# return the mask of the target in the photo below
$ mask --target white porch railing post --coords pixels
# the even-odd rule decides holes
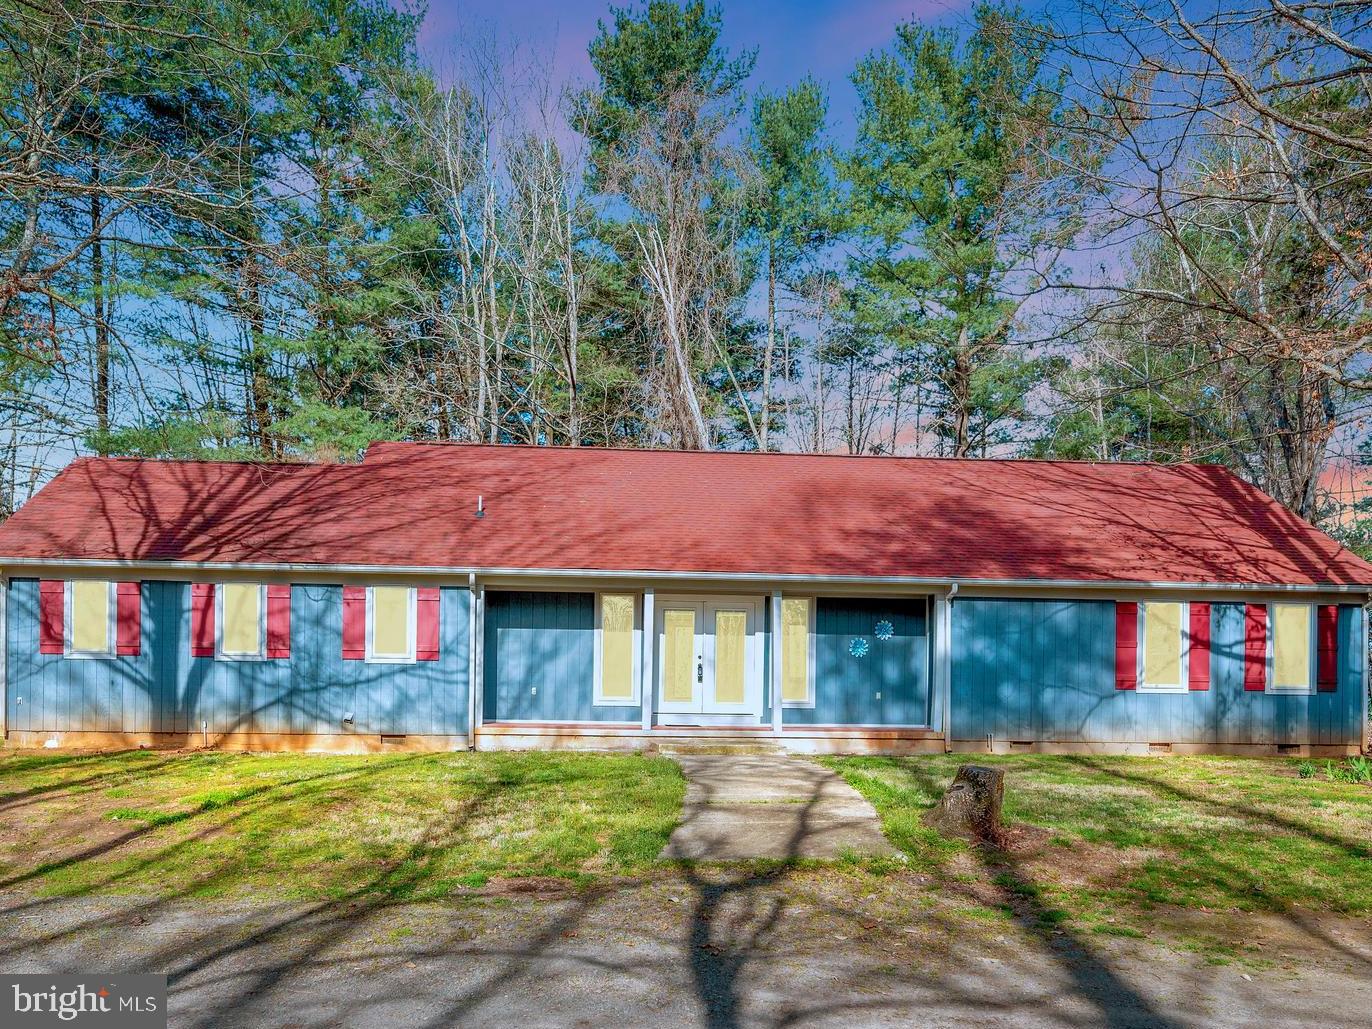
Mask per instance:
[[[952,627],[951,606],[955,589],[950,589],[948,594],[936,594],[934,600],[934,657],[935,695],[939,698],[940,714],[939,722],[944,738],[945,752],[952,752],[951,729],[951,631]]]
[[[473,749],[476,749],[477,732],[484,722],[484,586],[475,583],[474,576],[471,588],[471,605],[472,609],[471,624],[471,726]]]
[[[467,734],[469,749],[476,750],[478,673],[477,656],[479,643],[477,637],[477,590],[475,573],[471,572],[468,578],[468,604],[467,637],[469,650],[468,657],[468,689]]]
[[[653,708],[655,692],[655,680],[656,659],[655,654],[656,640],[654,602],[654,589],[650,587],[644,589],[642,609],[640,691],[642,727],[645,732],[650,731],[653,725]]]
[[[783,659],[782,626],[782,591],[774,591],[771,600],[770,622],[771,628],[771,673],[770,677],[772,718],[772,730],[774,735],[781,735],[783,728],[782,689]]]
[[[6,739],[9,729],[7,714],[8,696],[8,666],[7,662],[8,618],[8,597],[11,580],[6,576],[0,576],[0,740]]]

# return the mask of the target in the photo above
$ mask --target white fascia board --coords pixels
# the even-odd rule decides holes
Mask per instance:
[[[812,575],[747,572],[678,571],[563,568],[515,568],[456,566],[279,563],[257,562],[211,562],[0,557],[0,570],[50,569],[121,570],[151,573],[187,572],[208,575],[227,573],[305,574],[316,577],[328,575],[361,575],[385,577],[437,577],[467,580],[474,573],[489,585],[492,580],[565,579],[656,582],[740,582],[766,584],[842,585],[920,588],[925,591],[950,589],[955,582],[963,591],[1045,589],[1116,593],[1129,590],[1190,592],[1317,593],[1372,596],[1372,584],[1247,584],[1222,582],[1179,582],[1136,580],[997,579],[957,577]]]

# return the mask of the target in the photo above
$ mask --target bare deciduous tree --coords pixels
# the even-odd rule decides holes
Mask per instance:
[[[1199,375],[1209,393],[1196,422],[1232,412],[1233,428],[1190,456],[1209,457],[1212,447],[1294,510],[1310,518],[1315,511],[1318,474],[1344,413],[1372,386],[1365,357],[1370,339],[1368,297],[1372,265],[1363,228],[1372,209],[1372,124],[1366,119],[1372,63],[1366,43],[1372,4],[1360,2],[1271,3],[1216,10],[1196,19],[1176,0],[1107,5],[1089,2],[1067,50],[1078,100],[1094,114],[1082,120],[1082,131],[1111,155],[1103,167],[1101,195],[1110,198],[1101,233],[1121,247],[1133,240],[1134,268],[1095,312],[1135,344],[1133,363],[1150,353],[1169,376]],[[1166,392],[1136,366],[1137,384]]]
[[[700,396],[699,372],[706,367],[721,363],[736,393],[755,442],[759,431],[738,381],[725,340],[727,324],[743,289],[738,249],[741,198],[728,180],[746,175],[746,166],[739,152],[722,141],[729,120],[704,93],[684,86],[673,91],[657,110],[641,115],[626,143],[600,169],[605,185],[630,208],[629,223],[637,261],[651,297],[649,335],[658,351],[656,386],[669,419],[671,439],[687,449],[707,449],[712,443],[711,421]]]

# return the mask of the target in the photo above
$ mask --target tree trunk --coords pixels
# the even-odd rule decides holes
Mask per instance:
[[[579,357],[579,298],[574,257],[574,244],[575,238],[569,209],[566,221],[566,246],[563,257],[566,296],[567,338],[566,372],[569,392],[568,409],[568,432],[570,446],[581,446],[581,435],[578,361]]]
[[[677,444],[684,449],[703,451],[709,449],[708,433],[685,349],[678,332],[670,332],[669,337],[676,380],[680,430],[682,434]]]
[[[776,280],[774,248],[769,246],[768,263],[767,332],[763,366],[759,436],[759,450],[766,452],[769,448],[768,438],[770,415],[770,398],[772,367],[775,343],[776,304],[775,297]]]
[[[825,412],[824,378],[823,374],[824,364],[823,357],[817,351],[815,362],[816,372],[815,376],[816,382],[815,421],[813,453],[822,453],[824,448]]]
[[[965,325],[960,331],[954,355],[952,374],[949,391],[952,410],[954,437],[954,457],[962,458],[970,455],[971,379],[968,333]]]
[[[437,437],[440,441],[448,442],[453,439],[446,386],[446,377],[443,366],[443,360],[440,358],[434,362],[434,382],[436,399],[435,410]]]
[[[248,335],[248,414],[249,435],[261,453],[268,456],[276,456],[269,429],[271,422],[269,403],[268,359],[265,350],[265,314],[263,309],[262,290],[255,252],[249,248],[244,254],[244,297]]]
[[[105,265],[101,233],[102,205],[100,190],[101,167],[96,163],[92,169],[93,191],[90,198],[91,248],[91,279],[95,352],[94,412],[96,417],[97,439],[97,453],[101,456],[108,454],[107,435],[109,431],[110,368],[109,322],[105,296]]]
[[[926,812],[923,819],[925,824],[945,835],[993,844],[999,843],[1002,829],[1001,818],[1004,790],[1004,772],[1000,769],[975,765],[964,765],[959,767],[953,782],[937,806]]]

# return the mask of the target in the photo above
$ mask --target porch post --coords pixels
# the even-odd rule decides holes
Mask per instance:
[[[952,598],[956,592],[956,583],[947,594],[936,594],[934,598],[934,658],[935,694],[940,702],[939,722],[944,738],[945,752],[952,752],[951,731],[951,608]]]
[[[645,732],[650,731],[653,725],[654,683],[656,662],[655,655],[656,639],[654,605],[654,588],[648,587],[643,592],[641,642],[640,693],[642,728]]]
[[[782,593],[778,590],[773,592],[771,600],[770,622],[771,642],[771,666],[770,685],[772,716],[772,730],[774,735],[781,735],[783,728],[782,687],[782,665],[783,661],[782,630]]]
[[[1362,708],[1361,737],[1359,741],[1359,751],[1366,752],[1372,749],[1372,744],[1369,740],[1369,689],[1371,672],[1368,667],[1372,664],[1367,645],[1368,631],[1368,621],[1372,616],[1372,594],[1369,594],[1362,608],[1357,633],[1355,637],[1356,648],[1360,655],[1362,667],[1361,686],[1360,684]]]
[[[471,604],[472,610],[472,642],[471,705],[472,747],[476,750],[477,742],[477,731],[484,721],[484,586],[477,584],[473,575]]]
[[[467,634],[469,650],[468,657],[468,690],[467,733],[469,749],[475,750],[476,739],[477,649],[476,628],[477,624],[476,613],[476,577],[473,571],[468,577],[468,589],[469,593]]]
[[[8,598],[10,583],[8,576],[0,576],[0,741],[7,739],[8,729],[8,667],[7,662],[8,640]]]

